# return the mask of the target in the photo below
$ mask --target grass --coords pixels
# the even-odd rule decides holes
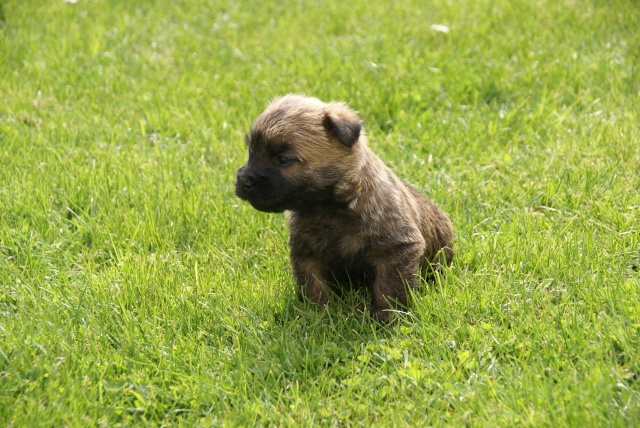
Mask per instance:
[[[0,1],[0,426],[193,425],[236,426],[635,426],[640,419],[640,30],[640,13],[634,1],[410,1],[383,2],[243,1]],[[366,317],[367,296],[352,294],[325,310],[298,303],[289,268],[283,216],[259,213],[233,196],[234,171],[245,161],[243,133],[271,98],[290,91],[345,101],[362,113],[374,149],[395,171],[443,206],[455,225],[457,259],[445,278],[422,287],[403,322],[383,329]],[[450,33],[432,31],[431,24],[447,25]]]

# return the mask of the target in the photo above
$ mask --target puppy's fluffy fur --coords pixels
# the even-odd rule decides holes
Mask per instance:
[[[390,309],[407,304],[407,287],[415,287],[418,271],[449,263],[452,259],[452,224],[443,211],[408,184],[402,181],[368,148],[362,122],[355,112],[342,103],[325,103],[317,99],[296,95],[287,95],[273,101],[253,124],[247,138],[250,159],[237,172],[236,194],[259,210],[271,212],[288,211],[287,220],[290,233],[290,259],[300,294],[313,302],[326,305],[337,284],[361,284],[370,287],[372,298],[371,313],[379,321],[388,321]]]

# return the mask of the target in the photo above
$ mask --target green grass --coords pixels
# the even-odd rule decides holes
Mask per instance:
[[[640,11],[635,0],[515,1],[242,1],[36,1],[0,0],[0,426],[192,425],[237,426],[635,426],[640,420]],[[441,205],[455,223],[457,259],[445,278],[421,289],[403,322],[382,329],[367,318],[367,296],[354,293],[324,310],[297,302],[289,265],[283,216],[259,213],[233,196],[234,171],[245,161],[243,133],[271,98],[291,91],[346,101],[361,112],[374,150],[398,173]],[[432,31],[431,24],[448,25],[450,33]]]

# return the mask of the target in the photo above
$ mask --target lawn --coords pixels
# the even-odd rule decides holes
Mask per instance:
[[[548,426],[635,426],[640,420],[640,7],[635,0],[540,0],[256,1],[0,0],[0,426]],[[454,223],[456,259],[444,277],[422,285],[402,321],[383,328],[368,318],[368,295],[352,292],[325,309],[298,302],[288,260],[287,235],[283,215],[259,213],[234,196],[234,171],[245,162],[244,132],[271,99],[288,91],[347,102],[361,113],[373,149],[402,177],[438,203]]]

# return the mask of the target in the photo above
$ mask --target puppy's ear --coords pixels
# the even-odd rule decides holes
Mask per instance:
[[[339,140],[344,145],[350,148],[358,141],[362,127],[362,122],[353,111],[341,105],[340,108],[333,109],[325,114],[323,121],[323,126]]]

